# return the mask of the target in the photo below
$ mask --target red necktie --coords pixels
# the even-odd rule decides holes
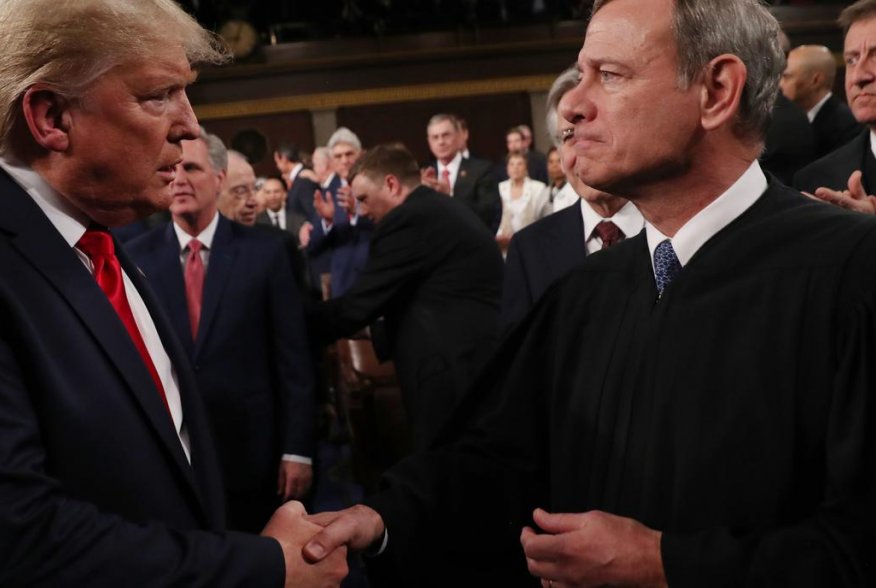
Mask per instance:
[[[186,260],[184,272],[186,295],[192,338],[196,339],[198,330],[201,311],[205,270],[200,251],[203,246],[201,242],[193,238],[188,245],[189,254]]]
[[[93,226],[88,228],[77,244],[78,248],[90,258],[94,266],[94,276],[98,284],[108,298],[128,332],[151,376],[160,394],[165,407],[170,412],[163,386],[136,323],[126,296],[122,271],[118,259],[115,254],[113,240],[107,229]]]
[[[623,232],[611,221],[602,221],[595,227],[594,231],[600,238],[602,242],[602,249],[605,249],[623,240],[624,236]]]
[[[448,168],[444,168],[441,172],[441,180],[449,185],[450,183],[450,173]]]

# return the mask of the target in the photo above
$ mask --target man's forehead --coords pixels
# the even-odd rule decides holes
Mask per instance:
[[[862,43],[866,43],[870,46],[876,45],[876,14],[861,20],[854,22],[850,27],[846,35],[844,44],[845,50],[857,50]]]
[[[353,146],[347,143],[337,143],[332,149],[332,153],[337,156],[340,155],[355,154],[356,150]]]
[[[594,15],[587,28],[585,39],[578,60],[579,67],[591,60],[598,61],[615,58],[620,56],[635,57],[645,52],[663,51],[662,45],[671,38],[672,0],[615,0],[608,3]]]

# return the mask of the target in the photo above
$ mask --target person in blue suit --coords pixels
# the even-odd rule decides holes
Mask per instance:
[[[262,231],[229,221],[216,210],[220,190],[230,197],[253,187],[239,174],[226,176],[227,154],[221,139],[202,130],[200,139],[182,142],[183,156],[172,185],[171,223],[158,227],[128,244],[128,249],[156,293],[194,365],[198,384],[210,418],[227,489],[229,526],[238,530],[259,531],[278,504],[278,499],[302,498],[310,487],[314,434],[314,411],[312,371],[306,342],[301,305],[282,234]]]
[[[197,64],[225,60],[212,37],[170,0],[95,0],[59,3],[48,0],[7,0],[0,4],[0,70],[4,71],[0,105],[0,585],[40,587],[179,586],[336,586],[346,569],[343,554],[324,570],[304,563],[299,548],[318,528],[304,519],[301,504],[291,503],[278,510],[260,536],[226,532],[221,475],[205,413],[186,354],[150,287],[106,227],[123,225],[167,206],[183,140],[194,139],[199,130],[185,91]]]

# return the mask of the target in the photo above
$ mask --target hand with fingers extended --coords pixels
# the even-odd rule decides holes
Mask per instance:
[[[330,224],[334,221],[335,208],[335,204],[331,194],[327,193],[323,194],[322,190],[315,190],[313,204],[318,215],[328,223]]]
[[[427,167],[421,170],[421,183],[426,186],[440,193],[450,195],[452,191],[449,181],[438,179],[436,169],[432,167]]]
[[[542,586],[546,588],[586,587],[612,585],[651,587],[663,587],[667,585],[660,552],[661,533],[648,528],[634,520],[598,511],[579,513],[551,514],[536,508],[533,520],[544,533],[538,533],[528,526],[521,532],[521,540],[530,573],[542,580]]]
[[[302,555],[302,547],[315,535],[321,533],[323,529],[318,525],[306,519],[306,512],[301,502],[291,501],[278,508],[262,532],[263,536],[272,537],[279,542],[284,555],[286,570],[285,587],[307,588],[314,587],[326,588],[340,586],[341,582],[348,572],[345,547],[340,546],[318,562],[305,561]]]
[[[319,562],[330,556],[338,549],[346,546],[354,550],[363,551],[384,538],[385,526],[381,517],[375,510],[363,505],[356,505],[342,511],[320,513],[307,516],[308,521],[322,527],[321,532],[312,537],[304,547],[303,553],[306,560],[312,562]]]
[[[867,194],[863,186],[862,175],[862,171],[854,171],[851,175],[848,181],[848,189],[843,191],[833,190],[823,187],[816,189],[814,195],[806,193],[807,195],[830,203],[840,207],[859,212],[869,214],[876,214],[876,197]]]
[[[352,189],[350,185],[342,185],[337,191],[338,204],[344,209],[349,217],[351,217],[357,214],[357,203],[352,193]]]
[[[279,465],[277,487],[277,494],[285,501],[292,499],[299,499],[305,496],[309,490],[312,482],[312,466],[308,464],[285,460],[281,460]]]
[[[309,222],[305,222],[301,227],[298,234],[300,247],[303,248],[307,247],[309,243],[311,234],[313,229],[313,225]]]

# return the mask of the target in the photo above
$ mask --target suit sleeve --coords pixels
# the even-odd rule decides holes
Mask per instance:
[[[487,168],[477,179],[474,194],[475,198],[472,204],[476,213],[485,222],[492,233],[495,234],[502,219],[502,205],[497,182]]]
[[[371,240],[368,260],[364,269],[352,287],[344,296],[315,305],[308,311],[308,326],[311,330],[311,335],[320,343],[325,344],[345,336],[350,336],[382,315],[394,297],[420,273],[428,270],[429,251],[423,241],[421,231],[408,212],[397,209],[395,215],[388,215],[381,223]],[[433,249],[432,254],[438,255]]]
[[[533,299],[530,286],[528,282],[524,259],[521,253],[518,239],[512,238],[507,253],[502,294],[502,300],[500,317],[503,328],[507,328],[520,321],[533,304]]]
[[[284,577],[283,556],[278,543],[271,539],[240,534],[199,531],[182,532],[158,523],[134,523],[98,509],[95,505],[77,498],[74,491],[64,488],[48,471],[49,456],[44,451],[38,411],[41,398],[27,387],[14,346],[5,328],[0,334],[0,494],[0,585],[62,588],[87,586],[98,587],[135,585],[224,587],[241,586],[281,587]]]
[[[275,369],[278,386],[278,410],[281,417],[280,428],[283,433],[283,453],[313,457],[314,441],[315,404],[312,365],[309,353],[301,298],[290,269],[291,265],[284,247],[278,247],[270,279],[270,323],[272,330],[271,339],[275,356],[271,362]]]

